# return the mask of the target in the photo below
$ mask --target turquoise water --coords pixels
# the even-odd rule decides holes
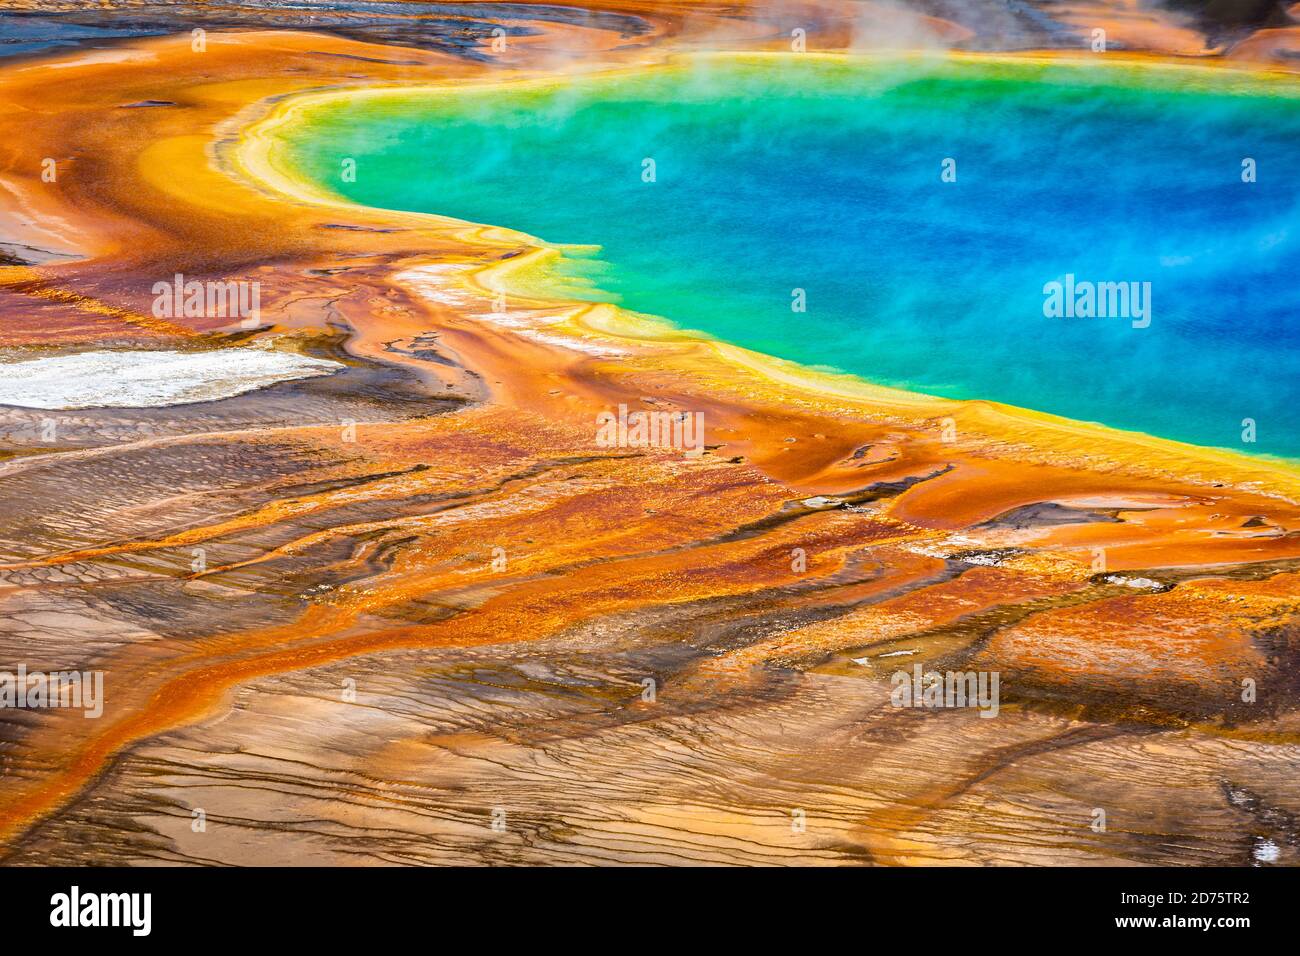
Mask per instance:
[[[1205,71],[956,63],[866,65],[809,57],[778,60],[703,60],[678,69],[529,89],[511,88],[359,98],[317,106],[283,140],[287,158],[298,171],[350,199],[375,206],[430,212],[518,229],[554,244],[592,244],[599,252],[570,252],[564,266],[569,296],[609,301],[773,355],[859,374],[874,382],[948,397],[989,399],[1205,445],[1300,458],[1295,277],[1300,274],[1300,102],[1293,87]],[[1150,283],[1150,325],[1135,329],[1132,319],[1045,316],[1044,286],[1069,274],[1081,281]],[[356,159],[356,182],[341,181],[341,160]],[[1257,443],[1242,443],[1242,420],[1256,421]],[[1257,182],[1241,181],[1245,157],[1256,162]],[[943,162],[955,159],[956,182],[942,182]],[[795,289],[805,290],[806,312],[792,311]],[[646,182],[644,159],[654,159],[654,182]]]

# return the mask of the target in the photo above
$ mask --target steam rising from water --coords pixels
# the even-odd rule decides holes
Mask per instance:
[[[783,358],[857,373],[879,384],[953,398],[987,399],[1201,444],[1288,456],[1300,455],[1300,400],[1293,368],[1300,345],[1280,284],[1300,266],[1300,248],[1289,230],[1300,189],[1286,174],[1243,180],[1243,155],[1269,170],[1285,170],[1300,138],[1300,102],[1259,80],[1215,71],[918,58],[701,57],[669,70],[460,91],[453,97],[416,91],[318,102],[286,137],[288,165],[364,204],[433,213],[520,230],[564,249],[555,297],[611,302]],[[1043,292],[1069,275],[1084,283],[1149,287],[1147,320],[1046,312]],[[356,157],[356,182],[338,181],[339,157]]]

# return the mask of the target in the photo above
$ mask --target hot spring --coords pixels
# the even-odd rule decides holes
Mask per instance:
[[[1292,278],[1299,274],[1300,96],[1282,78],[1194,67],[964,58],[885,60],[806,55],[697,57],[642,71],[572,76],[550,82],[343,94],[314,101],[278,132],[277,164],[349,201],[508,227],[565,249],[550,286],[555,297],[606,301],[781,358],[857,374],[872,382],[951,398],[986,399],[1194,443],[1300,458],[1300,396]],[[1049,308],[1052,288],[1071,290],[1069,310]],[[1079,289],[1097,292],[1089,309]],[[1242,442],[1249,420],[1257,441]]]

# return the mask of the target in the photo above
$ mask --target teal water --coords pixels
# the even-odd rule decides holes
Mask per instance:
[[[776,356],[856,373],[874,382],[947,397],[988,399],[1205,445],[1300,458],[1296,276],[1300,274],[1300,99],[1294,86],[1218,72],[1128,67],[1091,68],[958,62],[873,64],[791,56],[780,60],[704,59],[674,70],[570,81],[547,89],[515,87],[374,96],[322,103],[282,135],[283,156],[299,173],[360,204],[440,214],[517,229],[553,244],[591,244],[598,252],[568,252],[564,265],[566,295],[609,301]],[[1081,281],[1150,283],[1150,325],[1136,329],[1130,319],[1045,316],[1044,286],[1069,274]],[[341,180],[342,159],[356,159],[356,182]],[[1243,418],[1256,422],[1256,443],[1242,443]],[[1257,182],[1241,181],[1246,156],[1256,163]],[[942,182],[943,161],[955,159],[956,182]],[[805,290],[806,312],[792,311],[794,289]],[[654,182],[645,181],[646,158],[655,160]]]

